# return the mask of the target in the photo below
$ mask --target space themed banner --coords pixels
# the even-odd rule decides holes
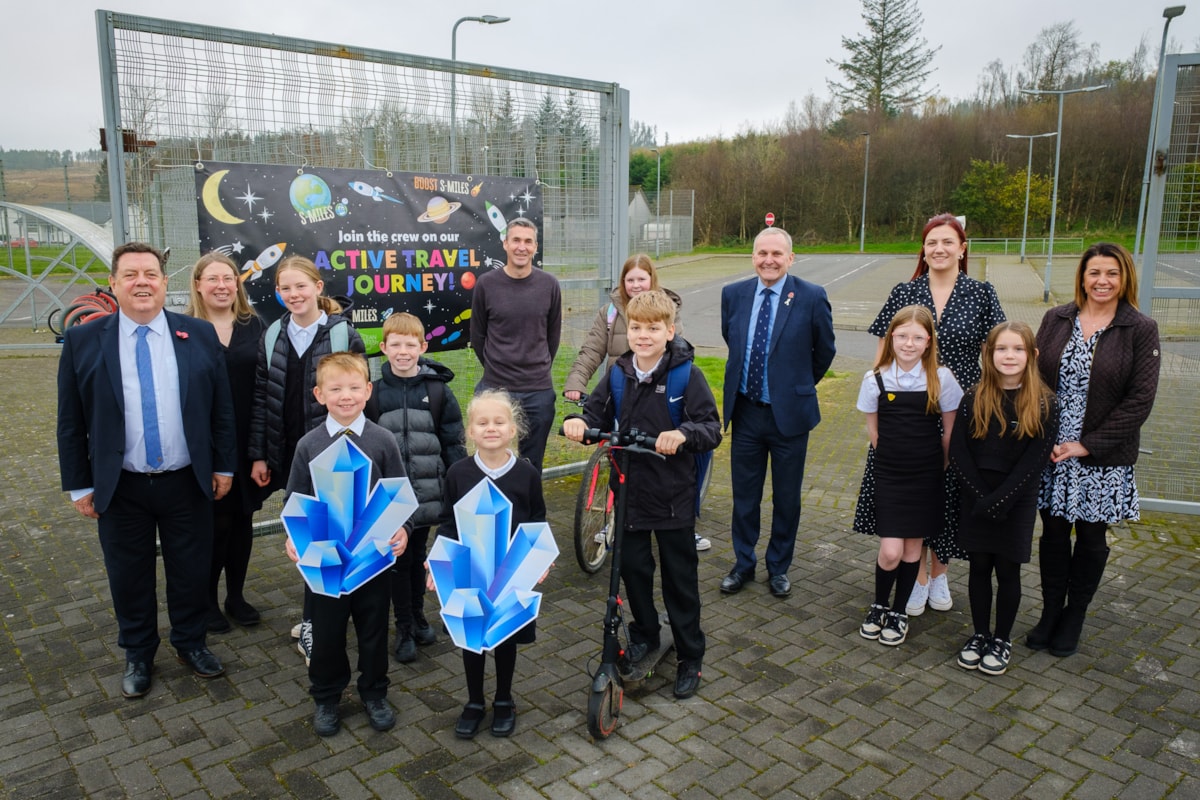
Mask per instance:
[[[197,165],[196,181],[200,252],[219,251],[231,256],[241,268],[241,279],[257,311],[267,322],[278,318],[284,310],[275,293],[275,270],[287,256],[300,255],[312,259],[322,274],[325,294],[350,300],[349,316],[371,353],[377,351],[383,321],[393,313],[408,312],[423,320],[431,353],[467,347],[472,287],[481,272],[502,267],[507,259],[503,247],[508,219],[526,217],[542,230],[543,207],[540,186],[525,178],[438,174],[254,164],[208,162]]]

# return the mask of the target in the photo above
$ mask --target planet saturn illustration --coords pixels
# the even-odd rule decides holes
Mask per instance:
[[[428,200],[426,212],[418,217],[418,222],[424,223],[428,222],[432,222],[436,224],[444,224],[452,214],[460,208],[462,204],[459,202],[448,202],[444,197],[436,196]]]

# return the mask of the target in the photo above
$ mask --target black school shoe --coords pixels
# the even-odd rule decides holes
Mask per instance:
[[[383,698],[364,700],[364,706],[368,716],[371,729],[382,732],[392,729],[395,725],[396,720],[394,712],[387,700]]]
[[[331,704],[318,704],[314,713],[313,722],[314,731],[318,736],[327,737],[335,735],[340,729],[341,722],[337,703]]]
[[[674,696],[679,699],[691,698],[699,688],[701,676],[701,663],[698,661],[680,660],[677,665],[677,674],[674,687]]]
[[[517,714],[514,701],[496,701],[493,706],[493,718],[491,726],[491,734],[495,737],[508,737],[514,732]]]
[[[485,706],[481,703],[468,703],[464,707],[462,712],[455,725],[455,734],[458,739],[473,739],[477,734],[486,714]]]

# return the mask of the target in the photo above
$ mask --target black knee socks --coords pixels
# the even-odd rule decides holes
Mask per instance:
[[[893,611],[904,615],[908,599],[914,587],[919,569],[919,561],[908,562],[902,561],[897,567],[891,570],[884,570],[877,561],[875,579],[875,604],[888,607],[893,585],[896,587],[895,602],[890,604]]]

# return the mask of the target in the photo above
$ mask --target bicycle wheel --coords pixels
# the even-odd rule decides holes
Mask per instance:
[[[594,679],[589,698],[587,720],[589,733],[596,739],[605,739],[614,731],[622,706],[623,692],[617,681],[613,680],[606,672],[598,672]]]
[[[575,554],[580,567],[587,573],[594,574],[603,566],[612,542],[613,495],[609,488],[610,465],[608,459],[609,447],[603,446],[596,448],[588,462],[584,472],[577,498],[574,526]]]

